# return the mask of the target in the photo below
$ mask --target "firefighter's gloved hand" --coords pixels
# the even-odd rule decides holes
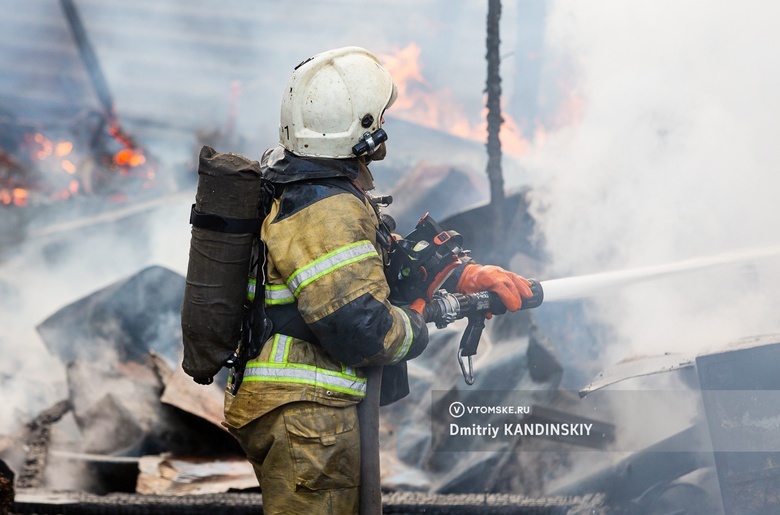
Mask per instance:
[[[519,310],[522,306],[522,300],[533,297],[529,281],[525,278],[494,265],[486,265],[470,264],[464,268],[456,287],[457,292],[469,294],[484,291],[491,291],[497,294],[508,310],[513,312]]]
[[[423,316],[426,323],[433,322],[435,317],[434,310],[423,298],[419,298],[412,302],[412,304],[408,307],[412,310]]]
[[[213,377],[197,377],[192,379],[199,384],[204,385],[208,385],[212,383],[213,381]]]

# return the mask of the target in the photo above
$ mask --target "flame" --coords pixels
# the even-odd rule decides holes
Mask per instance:
[[[142,165],[146,162],[146,159],[142,152],[134,148],[123,148],[114,154],[113,161],[117,166],[124,167],[136,167]]]
[[[68,141],[64,141],[56,144],[54,148],[54,154],[59,157],[63,157],[69,155],[73,148],[73,143]]]
[[[72,175],[76,173],[76,167],[74,163],[72,161],[68,160],[63,160],[61,164],[62,167],[67,173]]]
[[[146,158],[143,153],[130,136],[126,134],[118,124],[113,124],[109,130],[109,134],[118,142],[125,147],[115,153],[112,159],[113,163],[118,166],[124,168],[134,168],[142,165],[146,163]]]
[[[424,77],[419,61],[422,49],[413,41],[404,48],[397,50],[391,55],[381,55],[380,58],[392,76],[398,89],[398,98],[388,112],[391,116],[468,139],[485,142],[487,138],[487,107],[482,109],[480,122],[472,123],[461,105],[454,101],[450,90],[434,88]],[[504,120],[499,135],[503,148],[507,153],[517,156],[523,155],[530,146],[517,123],[507,113],[501,113]]]
[[[52,142],[41,133],[37,133],[33,135],[33,140],[37,145],[37,149],[33,153],[32,157],[39,160],[43,160],[52,154],[53,150],[53,146]]]
[[[23,188],[4,188],[0,190],[0,203],[7,205],[13,205],[22,207],[27,205],[29,194],[27,190]]]
[[[101,154],[88,162],[97,169],[93,172],[90,166],[85,167],[84,173],[79,173],[81,155],[73,142],[62,139],[51,139],[40,132],[31,132],[24,135],[23,140],[22,151],[34,173],[29,177],[16,180],[0,181],[0,206],[26,206],[41,201],[51,200],[56,201],[69,199],[83,192],[93,193],[94,174],[117,173],[142,179],[140,183],[143,188],[150,188],[155,186],[156,171],[142,151],[126,133],[116,125],[109,127],[109,133],[121,146],[120,150],[112,154]]]

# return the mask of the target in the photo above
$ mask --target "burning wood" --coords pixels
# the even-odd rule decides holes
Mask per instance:
[[[123,195],[135,194],[156,185],[156,166],[143,149],[117,127],[112,127],[108,135],[113,139],[106,139],[105,135],[96,132],[90,139],[92,143],[78,140],[71,134],[90,127],[74,127],[64,132],[60,130],[45,131],[19,127],[13,129],[22,133],[16,146],[4,144],[0,137],[0,206],[20,207],[41,205],[70,199],[80,194]]]
[[[99,100],[101,112],[91,112],[75,117],[65,126],[40,126],[38,122],[0,119],[0,206],[20,207],[46,204],[70,199],[80,194],[126,195],[139,193],[132,188],[138,187],[142,191],[155,185],[156,164],[143,148],[120,126],[108,85],[103,75],[95,52],[90,43],[75,4],[72,0],[62,0],[62,7],[88,74]],[[127,177],[123,181],[116,177]]]

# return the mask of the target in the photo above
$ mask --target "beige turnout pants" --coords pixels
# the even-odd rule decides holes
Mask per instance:
[[[356,406],[334,407],[311,402],[294,402],[280,407],[239,429],[231,428],[231,432],[236,438],[252,463],[262,491],[264,513],[268,515],[281,514],[323,515],[328,514],[357,514],[359,510],[360,460],[360,440]]]

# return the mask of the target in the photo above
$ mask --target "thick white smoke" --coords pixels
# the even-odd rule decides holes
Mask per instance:
[[[547,18],[546,58],[550,61],[568,59],[576,70],[568,86],[581,101],[578,122],[548,134],[544,145],[538,145],[525,162],[536,179],[535,214],[553,260],[552,274],[557,277],[648,266],[778,244],[780,176],[775,171],[780,155],[775,139],[780,129],[780,43],[775,24],[780,6],[761,2],[746,3],[607,1],[585,3],[565,0],[554,2]],[[780,331],[780,318],[776,309],[780,269],[776,258],[632,286],[593,299],[592,318],[615,329],[606,343],[605,362],[613,362],[631,354],[657,354],[669,351],[697,352],[741,337]]]
[[[361,45],[379,54],[389,54],[415,40],[423,49],[423,58],[437,88],[450,88],[459,99],[474,92],[473,110],[478,113],[481,103],[485,7],[477,4],[444,9],[442,1],[425,5],[410,0],[374,3],[369,10],[352,0],[331,5],[308,1],[304,10],[277,3],[230,0],[213,9],[219,16],[188,16],[191,6],[172,0],[150,9],[77,1],[84,25],[97,54],[123,126],[160,164],[157,175],[168,185],[178,173],[194,174],[198,148],[196,132],[222,130],[229,115],[230,84],[243,77],[237,106],[235,147],[227,144],[216,150],[239,152],[257,160],[264,149],[276,143],[280,100],[284,85],[295,64],[315,53],[345,45]],[[189,208],[195,194],[194,187],[167,206],[155,207],[129,218],[60,231],[0,249],[0,393],[0,435],[8,433],[67,395],[63,365],[47,351],[34,327],[61,308],[153,264],[186,274],[189,243]],[[26,20],[48,19],[59,28],[60,44],[74,55],[69,73],[82,73],[77,51],[58,8],[41,13],[27,2],[13,0]],[[44,37],[33,33],[28,40],[0,46],[0,53],[9,55],[9,62],[23,62],[14,54]],[[8,72],[21,77],[30,72],[23,67]],[[144,71],[151,60],[154,74]],[[54,227],[68,220],[52,219]],[[35,119],[35,114],[25,113],[23,119]],[[85,82],[85,95],[92,90]]]

